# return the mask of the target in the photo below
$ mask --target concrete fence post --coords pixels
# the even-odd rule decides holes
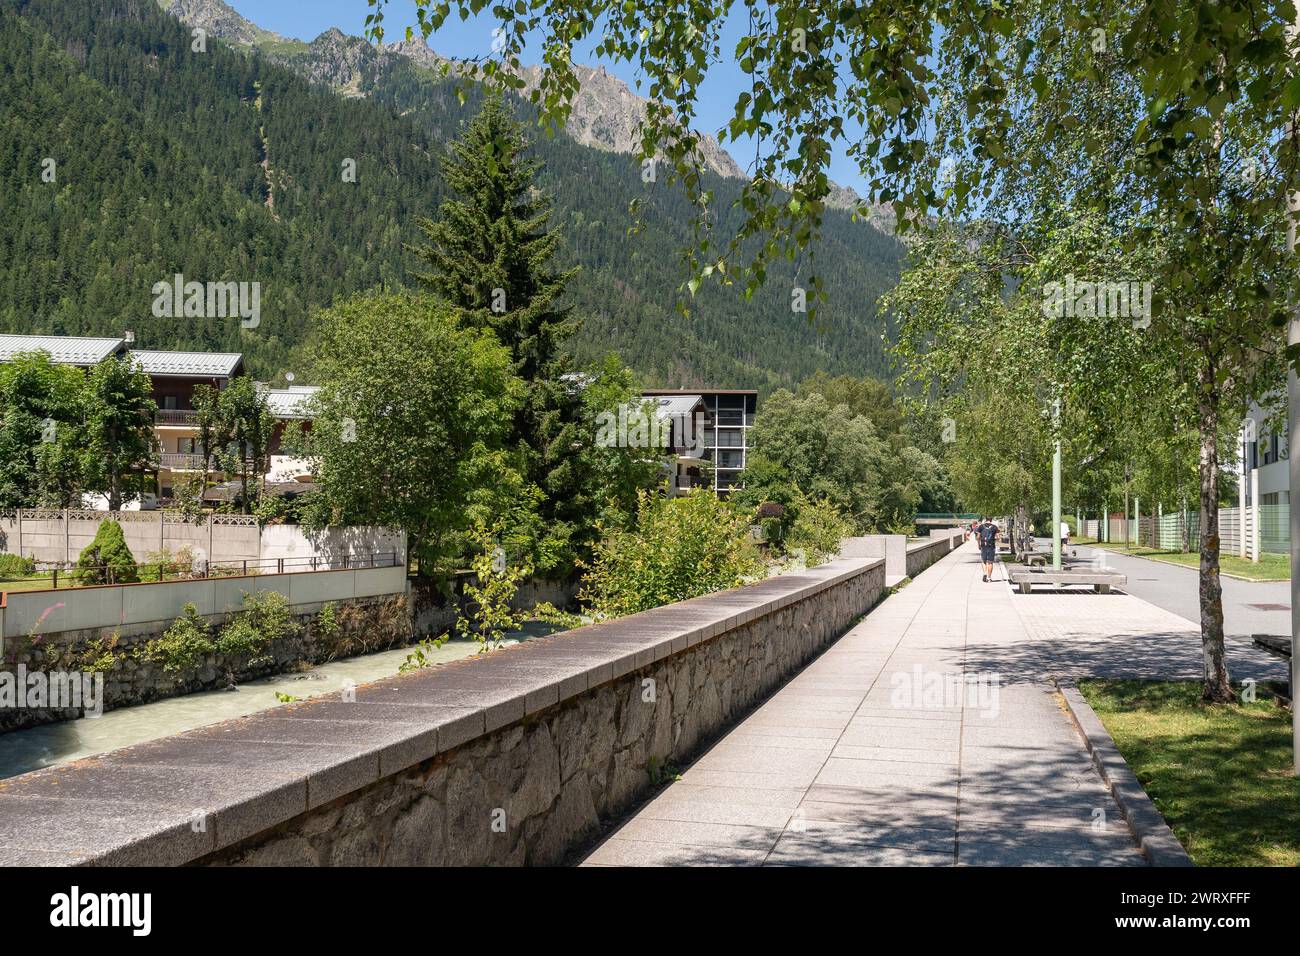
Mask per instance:
[[[70,514],[69,509],[63,509],[62,518],[64,532],[65,546],[65,552],[64,563],[68,565],[71,561],[70,556]]]
[[[1260,522],[1261,518],[1261,506],[1259,498],[1259,470],[1256,466],[1251,472],[1251,504],[1250,508],[1251,526],[1251,560],[1258,563],[1261,559],[1262,531]]]
[[[1238,525],[1239,529],[1237,553],[1240,558],[1247,558],[1248,552],[1245,524],[1247,509],[1247,478],[1245,464],[1243,460],[1239,484],[1239,492]]]

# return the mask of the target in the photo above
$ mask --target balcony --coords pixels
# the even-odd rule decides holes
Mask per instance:
[[[155,412],[154,421],[155,426],[172,427],[196,427],[198,423],[198,414],[195,410],[160,409]]]
[[[160,464],[161,468],[173,471],[187,471],[200,472],[204,470],[204,459],[202,455],[190,453],[161,453],[160,458]],[[208,471],[217,471],[218,467],[215,459],[208,459]]]

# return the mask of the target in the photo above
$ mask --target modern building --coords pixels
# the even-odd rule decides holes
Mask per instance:
[[[152,381],[152,396],[158,408],[154,424],[159,451],[158,488],[164,499],[172,496],[178,476],[200,474],[205,468],[193,398],[196,387],[202,384],[224,390],[236,376],[244,374],[243,354],[146,350],[131,349],[135,337],[129,331],[121,337],[75,337],[47,335],[0,335],[0,363],[10,361],[18,354],[43,351],[56,363],[89,368],[111,357],[128,358],[140,366]],[[311,386],[271,387],[259,384],[277,421],[272,440],[270,470],[266,478],[272,481],[307,480],[312,476],[304,461],[279,454],[286,422],[306,419],[306,402],[318,389]],[[215,462],[209,461],[209,473],[220,478]]]
[[[1241,482],[1243,505],[1255,506],[1253,495],[1257,485],[1260,505],[1289,505],[1290,484],[1288,459],[1287,414],[1274,415],[1257,403],[1252,403],[1239,435],[1240,447],[1237,473]]]
[[[657,402],[659,421],[671,424],[669,465],[671,484],[678,494],[699,486],[711,487],[721,496],[741,486],[740,476],[748,462],[749,432],[753,425],[758,395],[757,390],[735,389],[645,389],[642,397]]]

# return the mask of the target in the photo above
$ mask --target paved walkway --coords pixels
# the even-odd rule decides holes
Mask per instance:
[[[1038,593],[1022,598],[1003,583],[983,583],[974,546],[966,544],[888,598],[597,847],[584,865],[1141,865],[1145,864],[1048,676],[1102,672],[1115,676],[1199,676],[1199,636],[1187,621],[1127,594]],[[1229,651],[1236,670],[1282,675],[1286,666],[1244,645]]]
[[[1075,550],[1081,559],[1094,561],[1103,557],[1106,566],[1126,574],[1128,581],[1127,591],[1199,626],[1198,570],[1126,555],[1122,552],[1079,545]],[[1290,581],[1257,582],[1225,577],[1221,578],[1226,632],[1230,635],[1248,636],[1255,633],[1290,635]],[[1038,546],[1050,552],[1051,542],[1048,538],[1039,542]]]

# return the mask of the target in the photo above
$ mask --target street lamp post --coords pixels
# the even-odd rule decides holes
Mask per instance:
[[[1054,570],[1062,570],[1062,542],[1060,529],[1062,516],[1061,487],[1062,455],[1059,431],[1060,421],[1060,398],[1054,400],[1052,412],[1055,437],[1053,460],[1052,493],[1053,564]]]

